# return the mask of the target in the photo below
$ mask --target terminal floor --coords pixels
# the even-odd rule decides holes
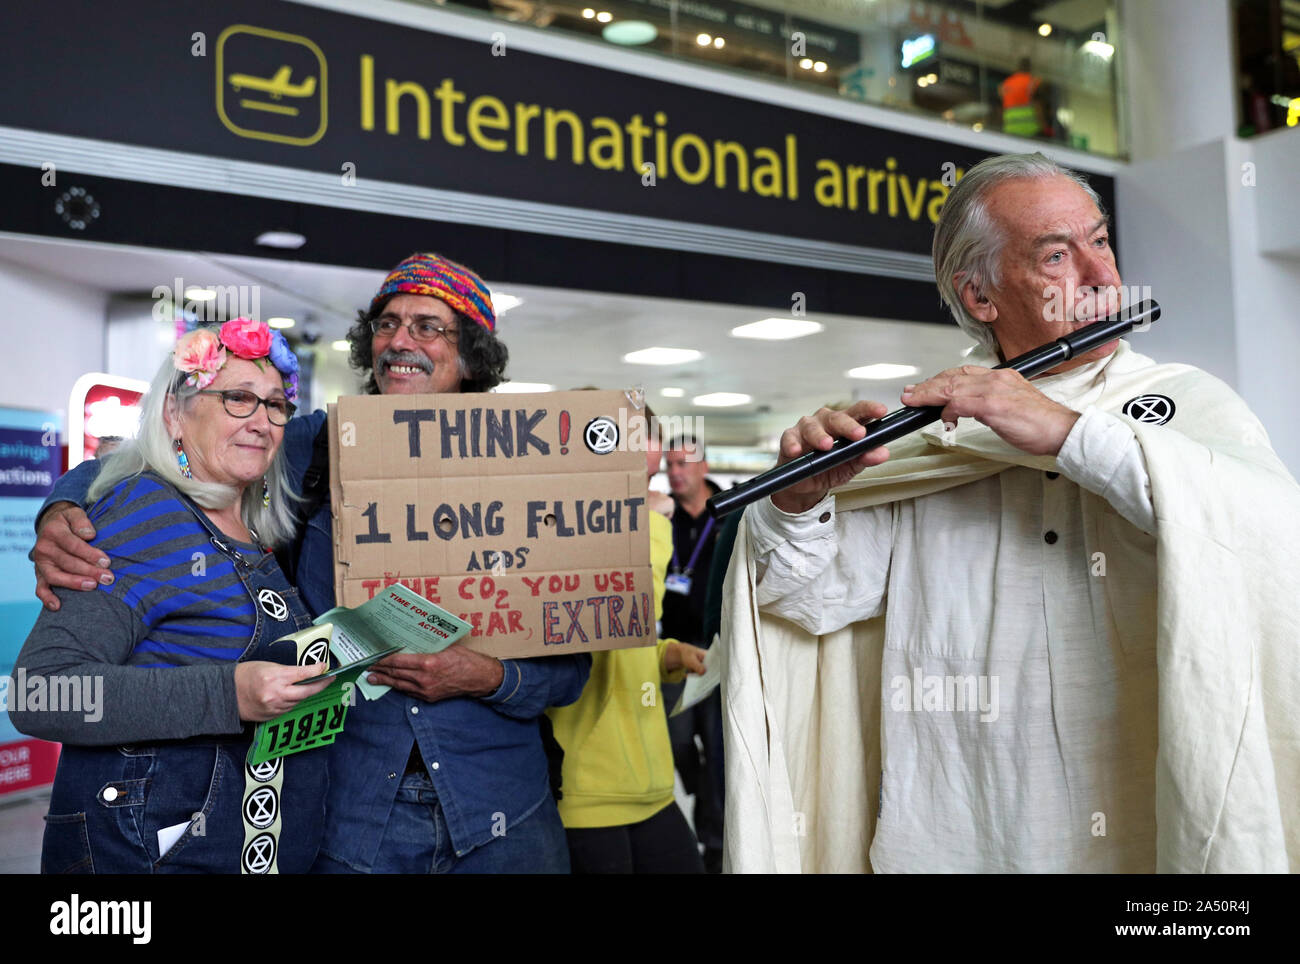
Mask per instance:
[[[40,854],[45,815],[49,804],[49,793],[45,791],[13,800],[0,799],[0,874],[37,874],[40,868]]]

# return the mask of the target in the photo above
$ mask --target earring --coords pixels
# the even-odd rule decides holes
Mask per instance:
[[[269,485],[265,477],[263,477],[263,483],[262,487],[263,491],[262,502],[264,508],[269,508],[271,504],[271,498]]]
[[[174,446],[180,474],[184,478],[189,479],[193,478],[186,453],[184,452],[180,438],[174,439]]]

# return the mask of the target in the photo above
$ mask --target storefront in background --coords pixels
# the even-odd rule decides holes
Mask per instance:
[[[1123,45],[1116,0],[1074,0],[1068,3],[985,2],[974,0],[636,0],[536,4],[527,0],[479,0],[451,5],[488,13],[502,21],[581,35],[615,47],[652,51],[659,55],[777,81],[981,131],[1004,131],[1045,144],[1065,145],[1105,156],[1124,156],[1128,151],[1117,102],[1124,92],[1120,52]],[[1027,130],[1008,122],[1002,84],[1025,64],[1033,78],[1037,123]],[[443,0],[408,0],[424,7]]]

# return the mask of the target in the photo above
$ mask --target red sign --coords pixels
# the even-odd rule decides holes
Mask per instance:
[[[90,373],[78,379],[72,390],[69,406],[69,467],[73,467],[83,461],[97,457],[101,439],[106,437],[133,438],[137,429],[139,417],[138,402],[148,387],[146,382],[100,373]]]
[[[59,744],[33,739],[28,739],[0,745],[0,797],[26,789],[50,785],[54,780],[60,748]]]

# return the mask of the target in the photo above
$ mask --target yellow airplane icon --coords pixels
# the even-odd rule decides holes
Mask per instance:
[[[228,81],[236,93],[243,88],[253,91],[259,91],[269,94],[273,100],[278,100],[285,96],[299,98],[313,96],[316,86],[316,76],[311,76],[297,85],[290,83],[291,67],[284,64],[269,80],[247,74],[233,74],[228,77]]]
[[[328,69],[326,57],[318,45],[305,36],[277,31],[242,23],[226,26],[217,38],[215,62],[215,92],[216,111],[223,125],[236,136],[302,146],[314,145],[324,136],[328,118]],[[266,60],[249,62],[256,51],[265,51]],[[304,128],[308,120],[314,121],[314,129],[309,134]],[[304,47],[316,63],[303,59],[303,51]],[[265,43],[269,41],[281,46],[268,50]],[[242,59],[244,72],[239,74],[237,65]],[[227,43],[236,45],[227,51]]]

